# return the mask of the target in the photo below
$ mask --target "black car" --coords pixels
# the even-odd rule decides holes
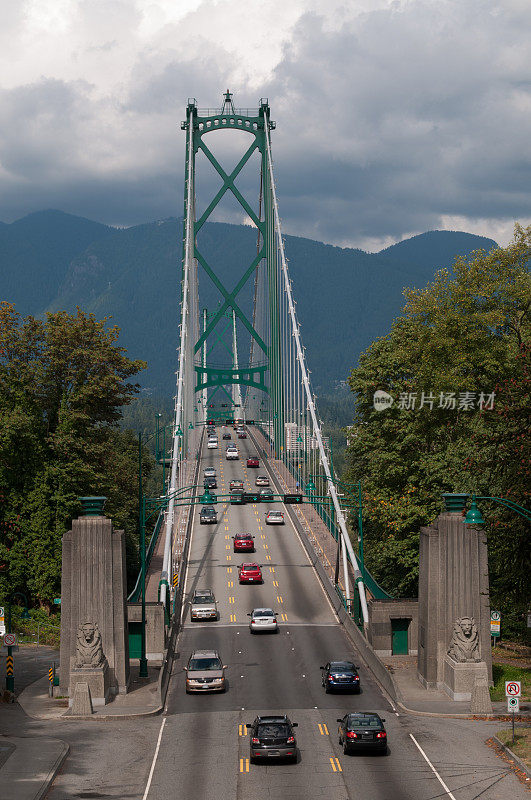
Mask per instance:
[[[387,734],[384,725],[385,719],[373,712],[347,713],[343,718],[337,719],[338,725],[339,744],[343,746],[343,752],[346,754],[353,751],[371,749],[383,753],[387,752]]]
[[[204,485],[205,489],[217,488],[217,482],[216,477],[212,476],[209,476],[204,478]]]
[[[358,669],[354,663],[346,660],[344,661],[336,661],[328,662],[325,666],[321,666],[322,674],[322,684],[327,694],[332,690],[346,690],[360,693],[360,682]]]
[[[282,716],[257,716],[253,723],[247,724],[250,734],[250,760],[252,764],[261,758],[268,759],[276,758],[297,761],[297,744],[293,729],[298,726],[298,723],[292,723],[286,715]]]
[[[200,514],[200,524],[208,524],[217,523],[217,514],[214,508],[206,506],[201,509]]]
[[[222,438],[224,440],[231,440],[231,434],[227,432],[225,433],[223,433]]]

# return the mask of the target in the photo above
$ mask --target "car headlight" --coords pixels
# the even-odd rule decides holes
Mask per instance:
[[[224,679],[225,678],[217,678],[213,679],[212,683],[216,684],[220,684],[223,683]]]

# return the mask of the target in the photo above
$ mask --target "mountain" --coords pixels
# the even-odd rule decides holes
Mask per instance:
[[[33,213],[9,225],[2,223],[0,227],[0,299],[6,299],[13,303],[22,314],[39,313],[56,295],[59,284],[63,281],[73,257],[87,248],[93,242],[115,230],[103,224],[55,210],[48,210]]]
[[[7,226],[12,240],[0,225],[0,242],[11,241],[11,261],[6,260],[0,245],[1,275],[15,260],[24,278],[1,293],[3,298],[16,302],[19,312],[41,314],[46,310],[75,309],[76,304],[100,317],[109,316],[122,330],[120,341],[132,357],[146,359],[150,367],[140,376],[144,388],[171,395],[174,390],[178,337],[182,247],[182,221],[174,218],[117,230],[58,212],[40,212]],[[494,241],[460,232],[433,231],[412,238],[374,254],[354,249],[337,247],[294,236],[285,236],[287,255],[304,343],[315,390],[327,390],[346,377],[360,354],[374,339],[385,334],[403,306],[403,286],[425,286],[439,266],[451,267],[454,256],[482,247],[492,249]],[[229,290],[235,286],[256,249],[256,231],[252,227],[207,222],[199,235],[199,248]],[[200,269],[200,306],[215,309],[222,295]],[[237,297],[244,311],[252,301],[253,279]],[[35,271],[46,288],[39,296],[33,284]],[[239,349],[241,363],[248,345],[242,341]],[[49,246],[44,238],[48,231]],[[20,238],[22,228],[27,234]]]

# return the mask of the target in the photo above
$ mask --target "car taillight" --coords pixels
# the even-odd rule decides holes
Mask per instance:
[[[382,732],[378,732],[376,738],[381,739],[386,738],[386,732],[384,731]]]
[[[333,682],[334,678],[332,675],[329,675],[328,677],[328,681],[331,682]]]
[[[348,731],[347,734],[347,738],[349,739],[353,739],[357,738],[357,734],[356,733],[352,731]]]
[[[256,620],[252,619],[251,621],[251,625],[254,624],[256,624]]]
[[[289,736],[287,740],[287,744],[294,744],[295,742],[295,738],[293,736]]]
[[[253,745],[257,745],[261,743],[260,742],[259,738],[255,737],[254,736],[251,740],[251,742]]]
[[[353,675],[353,680],[357,681],[358,679],[359,681],[359,675],[355,675],[354,677]]]

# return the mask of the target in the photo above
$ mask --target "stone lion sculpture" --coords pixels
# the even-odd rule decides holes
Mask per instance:
[[[102,638],[97,623],[86,622],[78,626],[76,646],[76,655],[75,668],[95,668],[104,666],[106,662],[102,647]]]
[[[479,639],[477,627],[475,620],[470,617],[464,617],[456,619],[454,626],[449,648],[448,647],[447,654],[458,663],[475,662],[481,661],[479,650]]]

